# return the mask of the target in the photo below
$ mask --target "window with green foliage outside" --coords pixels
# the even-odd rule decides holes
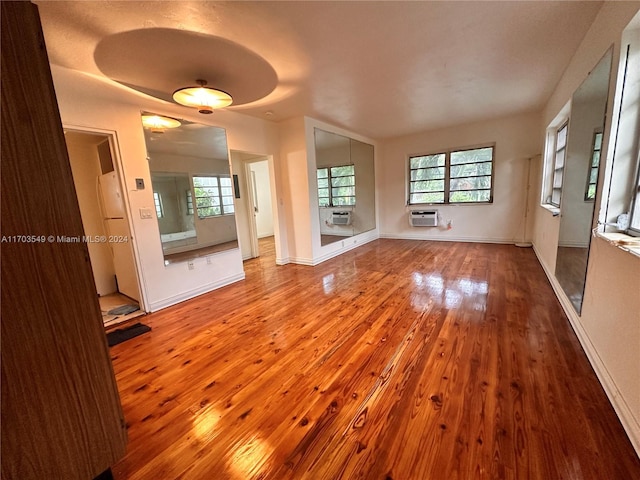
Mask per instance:
[[[340,166],[317,168],[318,199],[320,207],[355,206],[355,193],[355,170],[354,165]]]
[[[452,203],[491,203],[493,187],[493,162],[494,146],[479,148],[447,151],[440,153],[409,157],[409,204]]]
[[[199,218],[204,218],[232,214],[234,213],[233,193],[233,189],[230,176],[194,176],[193,181],[197,214]]]

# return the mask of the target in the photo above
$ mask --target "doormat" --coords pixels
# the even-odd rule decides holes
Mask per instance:
[[[138,323],[129,327],[121,329],[116,330],[107,334],[107,338],[109,347],[111,347],[150,331],[152,329],[148,326],[140,323]]]
[[[107,312],[108,315],[126,315],[135,311],[139,310],[139,305],[134,305],[129,304],[121,306],[112,309]]]

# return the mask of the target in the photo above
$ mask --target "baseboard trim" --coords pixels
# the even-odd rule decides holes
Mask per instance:
[[[185,291],[167,298],[149,304],[149,311],[154,312],[190,299],[209,292],[222,287],[245,279],[245,273],[244,272],[213,282],[201,286],[195,289]]]
[[[636,418],[615,383],[591,341],[571,303],[554,276],[551,272],[534,245],[533,250],[549,281],[585,353],[625,431],[636,452],[640,458],[640,422]]]
[[[276,258],[276,262],[275,260],[276,265],[278,265],[282,266],[291,263],[290,258],[291,257],[285,257],[281,258]]]
[[[325,254],[318,257],[314,258],[314,266],[354,249],[378,239],[379,238],[376,234],[371,236],[366,236],[356,239],[355,243],[348,244],[348,245],[339,249]],[[352,237],[346,237],[349,238],[354,238]]]
[[[520,241],[512,239],[491,238],[481,237],[483,238],[473,237],[433,237],[416,234],[396,234],[382,233],[379,238],[406,240],[424,240],[431,241],[454,242],[483,243],[506,244],[514,244]]]

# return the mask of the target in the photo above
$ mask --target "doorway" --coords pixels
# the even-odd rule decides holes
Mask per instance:
[[[95,284],[105,328],[109,329],[126,323],[145,313],[141,308],[141,299],[130,229],[119,177],[114,160],[114,152],[111,136],[101,133],[65,129],[65,138],[84,230]]]
[[[271,166],[272,160],[270,156],[236,151],[231,151],[232,168],[237,181],[238,188],[236,192],[236,210],[238,222],[238,230],[243,261],[265,255],[275,263],[278,239],[276,223],[277,207],[274,203],[274,182],[272,177]]]

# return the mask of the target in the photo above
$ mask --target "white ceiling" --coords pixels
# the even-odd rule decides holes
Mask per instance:
[[[107,76],[98,65],[113,79],[170,96],[177,73],[188,79],[199,70],[222,68],[236,71],[218,72],[228,91],[256,88],[265,97],[228,109],[274,121],[307,115],[373,138],[385,138],[541,109],[603,3],[589,1],[475,2],[223,2],[201,1],[142,2],[130,1],[37,1],[51,63],[100,76]],[[183,44],[202,51],[197,55],[184,55],[202,64],[186,72],[176,72],[184,67],[173,59],[165,62],[166,67],[147,74],[153,66],[162,65],[162,55],[183,45],[181,37],[190,38]],[[266,75],[252,74],[253,63],[267,69]],[[128,48],[122,48],[121,38],[144,39],[124,42]],[[129,37],[123,32],[146,29]],[[268,72],[275,72],[277,84],[266,85],[274,80]],[[108,45],[107,54],[96,49]],[[203,38],[201,50],[198,46],[198,36]],[[166,28],[176,30],[168,36]],[[161,48],[163,41],[172,47]]]

